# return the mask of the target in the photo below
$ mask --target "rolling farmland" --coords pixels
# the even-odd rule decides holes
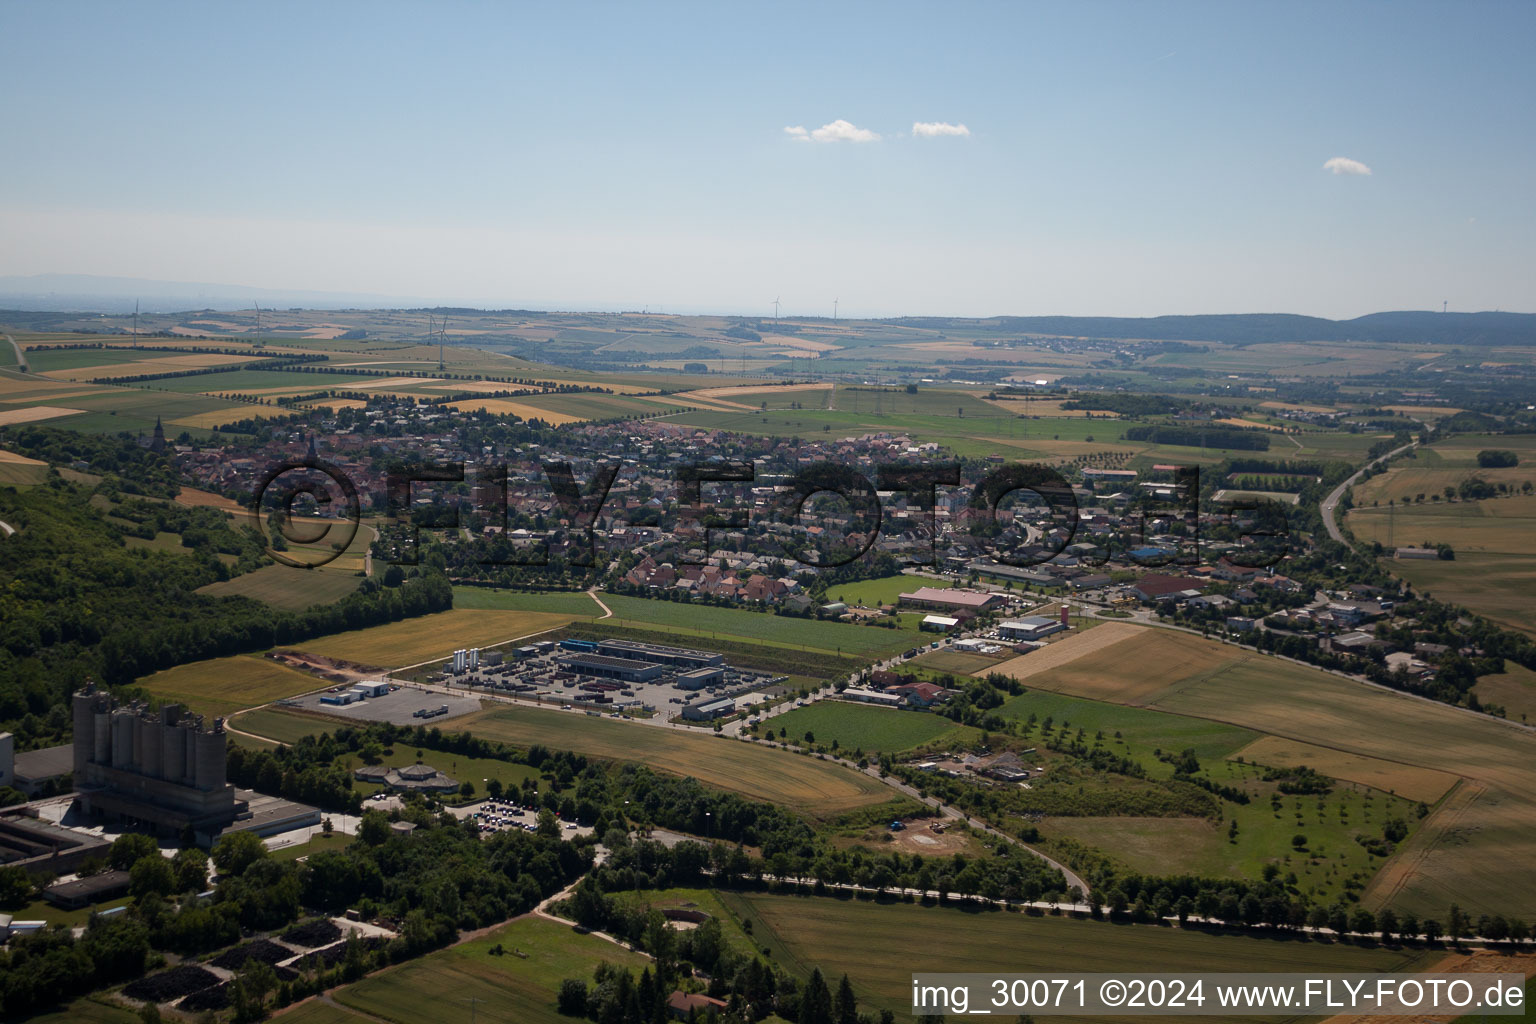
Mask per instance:
[[[256,655],[240,655],[186,664],[158,672],[139,680],[137,684],[159,699],[184,703],[196,713],[217,716],[322,688],[322,682],[312,675],[276,663]]]
[[[1216,721],[1348,754],[1455,775],[1465,780],[1437,807],[1374,879],[1364,895],[1369,904],[1443,917],[1449,904],[1528,916],[1536,912],[1536,893],[1529,888],[1526,866],[1536,855],[1536,736],[1513,724],[1333,676],[1328,673],[1184,635],[1178,637],[1187,669],[1165,663],[1156,688],[1132,685],[1151,662],[1147,653],[1168,642],[1154,630],[1129,628],[1133,631],[1096,655],[1103,670],[1119,675],[1105,680],[1067,672],[1034,675],[1032,685],[1076,689],[1080,695],[1122,700],[1185,716]]]
[[[472,609],[453,609],[384,625],[327,636],[293,645],[304,652],[386,669],[391,669],[447,657],[458,647],[488,646],[560,627],[571,620],[570,614]]]

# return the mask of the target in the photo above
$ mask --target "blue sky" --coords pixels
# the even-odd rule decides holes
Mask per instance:
[[[8,41],[6,102],[0,106],[0,274],[81,273],[410,296],[545,308],[641,308],[762,314],[779,294],[787,314],[895,315],[1098,314],[1282,311],[1341,317],[1397,308],[1536,310],[1536,63],[1529,59],[1536,4],[1232,4],[742,4],[114,5],[10,3],[0,6],[0,36]],[[917,122],[966,127],[967,134],[914,135]],[[1334,157],[1360,163],[1370,174],[1326,171]]]

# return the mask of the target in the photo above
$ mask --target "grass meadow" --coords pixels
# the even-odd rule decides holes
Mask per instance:
[[[158,672],[139,680],[137,684],[156,698],[185,704],[198,714],[226,716],[232,712],[319,689],[325,684],[314,676],[255,655],[239,655],[186,664]]]
[[[876,779],[825,761],[772,748],[704,734],[594,718],[579,713],[520,707],[503,707],[456,720],[452,725],[475,735],[524,747],[537,743],[605,759],[635,761],[660,770],[696,778],[702,783],[756,800],[771,801],[823,819],[892,799],[894,792]]]
[[[832,979],[848,974],[862,1007],[893,1010],[898,1021],[910,1021],[912,972],[1140,972],[1413,971],[1440,958],[1439,952],[1371,947],[1166,928],[901,903],[779,895],[725,894],[725,901],[742,923],[750,922],[753,939],[774,950],[774,961],[804,977],[815,966]],[[1231,1020],[1285,1019],[1245,1017]]]
[[[830,747],[835,740],[839,751],[850,752],[859,750],[871,755],[876,752],[898,754],[919,748],[971,742],[980,736],[980,731],[927,712],[883,708],[837,700],[821,700],[770,719],[766,726],[787,732],[787,742],[801,743],[807,733],[813,734],[815,743]]]

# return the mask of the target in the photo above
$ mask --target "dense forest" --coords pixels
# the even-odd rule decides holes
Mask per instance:
[[[443,575],[424,567],[391,588],[370,579],[346,599],[300,612],[280,611],[249,598],[201,596],[196,589],[232,575],[220,553],[234,557],[236,571],[261,565],[259,540],[218,513],[149,500],[111,501],[135,484],[144,492],[166,489],[157,463],[122,459],[125,476],[107,476],[96,488],[54,477],[47,483],[23,489],[0,488],[0,518],[18,531],[6,539],[0,570],[0,729],[15,732],[20,750],[66,740],[70,730],[66,697],[86,679],[122,687],[147,674],[179,664],[301,641],[311,637],[450,608],[452,591]],[[127,538],[153,538],[160,531],[180,534],[181,550],[129,547]]]

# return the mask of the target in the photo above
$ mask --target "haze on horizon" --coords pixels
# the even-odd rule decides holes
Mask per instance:
[[[1051,314],[1122,316],[1273,311],[1342,318],[1391,309],[1536,310],[1536,141],[1529,127],[1536,72],[1523,50],[1536,24],[1531,5],[1022,5],[724,8],[714,5],[539,7],[248,4],[120,6],[68,3],[0,8],[0,30],[12,44],[0,179],[0,275],[82,274],[417,298],[473,306],[769,314],[778,295],[785,316],[845,316]]]

